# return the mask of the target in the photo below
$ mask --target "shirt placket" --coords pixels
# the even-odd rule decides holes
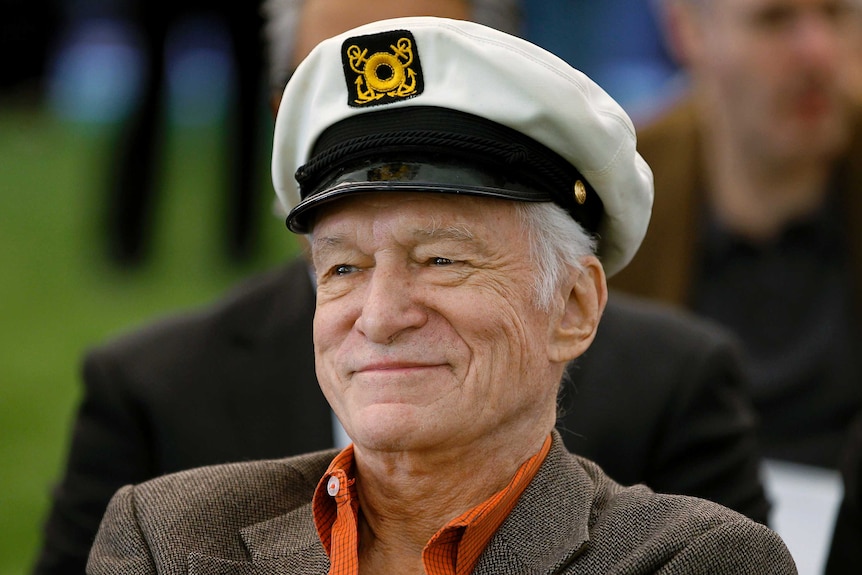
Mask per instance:
[[[358,530],[355,507],[351,493],[354,480],[348,478],[343,470],[338,469],[331,473],[327,481],[327,494],[336,501],[336,517],[331,530],[331,563],[330,575],[358,575]]]

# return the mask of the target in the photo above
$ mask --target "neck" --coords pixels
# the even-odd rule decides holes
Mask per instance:
[[[547,434],[534,436],[532,441],[523,441],[516,445],[472,447],[444,452],[380,452],[355,446],[357,487],[362,513],[360,529],[360,563],[364,569],[373,565],[377,572],[386,572],[385,566],[399,566],[398,571],[404,572],[403,566],[413,565],[421,569],[422,550],[435,533],[451,520],[484,501],[507,486],[521,465],[540,450]]]
[[[748,148],[737,143],[720,130],[704,130],[704,161],[708,178],[707,197],[714,214],[724,227],[735,233],[756,241],[768,241],[778,236],[789,222],[815,212],[823,203],[827,194],[833,161],[832,157],[780,158],[770,157],[761,150]]]

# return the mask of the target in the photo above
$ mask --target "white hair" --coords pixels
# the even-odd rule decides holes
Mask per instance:
[[[305,0],[265,0],[260,8],[265,22],[263,30],[269,65],[269,81],[272,90],[282,90],[293,71],[291,65],[297,24],[300,16],[300,12]],[[468,0],[471,12],[471,20],[516,35],[520,33],[521,21],[520,4],[519,0]]]
[[[524,228],[525,240],[529,243],[531,258],[534,264],[535,273],[532,279],[534,294],[534,302],[539,309],[548,311],[559,288],[566,280],[571,270],[583,271],[582,258],[595,254],[597,241],[561,207],[551,202],[516,202],[516,209]]]

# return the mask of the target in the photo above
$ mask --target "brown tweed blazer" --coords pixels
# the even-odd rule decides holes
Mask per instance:
[[[609,285],[620,290],[673,304],[685,306],[689,303],[695,264],[701,260],[697,240],[704,199],[705,179],[700,131],[694,107],[690,100],[683,100],[654,121],[638,129],[638,150],[653,170],[655,181],[655,198],[652,215],[646,237],[632,262],[618,274],[609,279]],[[857,285],[862,286],[862,227],[858,223],[862,216],[862,109],[858,105],[852,120],[852,139],[847,154],[835,164],[834,181],[845,220],[843,224],[848,233],[851,263]],[[862,310],[862,289],[858,289],[857,309]]]
[[[473,573],[490,575],[546,573],[581,574],[794,574],[797,570],[782,540],[768,528],[726,508],[704,500],[681,496],[658,495],[643,486],[623,487],[609,479],[596,464],[567,452],[558,433],[553,431],[553,445],[546,460],[505,523],[499,529],[481,557]],[[120,490],[111,501],[91,552],[87,572],[91,575],[181,574],[260,575],[294,574],[327,575],[329,563],[313,524],[310,502],[313,490],[336,451],[331,450],[285,459],[206,467],[162,477]]]

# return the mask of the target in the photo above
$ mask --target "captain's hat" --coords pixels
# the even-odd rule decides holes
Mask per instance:
[[[275,126],[272,169],[275,191],[288,213],[287,226],[296,233],[309,233],[315,208],[346,195],[371,191],[414,191],[476,195],[524,201],[552,201],[563,207],[587,230],[598,237],[598,253],[609,276],[626,266],[637,250],[646,232],[653,199],[652,171],[636,151],[635,129],[626,112],[592,80],[554,55],[520,38],[471,22],[431,17],[389,19],[357,28],[320,43],[298,67],[284,91]]]

